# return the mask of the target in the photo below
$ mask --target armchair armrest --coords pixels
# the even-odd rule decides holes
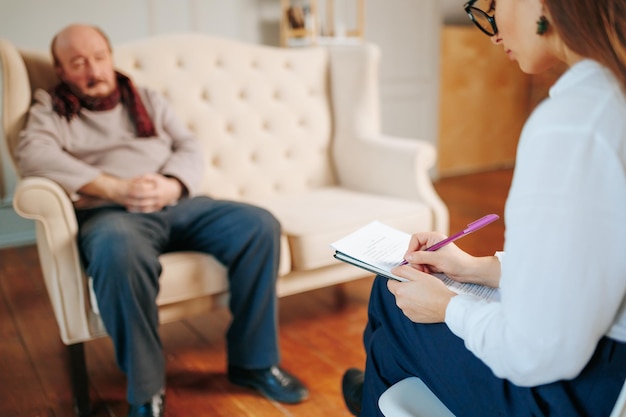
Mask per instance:
[[[340,184],[355,190],[417,200],[431,208],[434,220],[433,229],[447,234],[449,225],[449,216],[447,208],[435,191],[429,172],[436,162],[436,151],[433,145],[423,140],[391,137],[381,134],[378,82],[378,72],[380,56],[380,49],[372,44],[365,44],[358,47],[334,46],[329,48],[330,60],[330,74],[334,121],[334,136],[333,151],[334,165]]]
[[[433,209],[434,221],[434,229],[447,234],[449,225],[449,214],[447,208],[434,189],[429,171],[434,165],[436,161],[436,151],[433,145],[423,140],[402,138],[380,135],[359,138],[343,138],[337,141],[334,148],[335,166],[339,182],[348,188],[360,191],[386,195],[420,201]]]
[[[63,189],[53,181],[38,177],[28,177],[19,182],[14,195],[13,204],[15,211],[22,217],[35,220],[36,224],[37,246],[44,279],[63,342],[67,345],[90,339],[89,310],[85,275],[81,264],[76,239],[78,227],[72,203]]]

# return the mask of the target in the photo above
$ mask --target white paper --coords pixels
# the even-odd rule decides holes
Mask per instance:
[[[374,221],[330,245],[336,250],[336,258],[384,276],[402,281],[407,279],[391,274],[391,269],[403,263],[403,257],[410,243],[411,235],[377,221]],[[432,274],[440,279],[453,291],[459,294],[470,294],[491,301],[499,300],[499,289],[475,284],[460,283],[441,273]]]
[[[362,228],[331,244],[334,249],[349,256],[365,262],[380,269],[387,271],[402,263],[404,254],[408,247],[411,236],[406,233],[386,225],[378,221],[375,221]]]

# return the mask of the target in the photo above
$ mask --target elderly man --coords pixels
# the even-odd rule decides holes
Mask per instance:
[[[191,250],[212,254],[228,268],[231,294],[230,307],[233,318],[227,334],[229,380],[238,385],[250,387],[275,400],[287,403],[298,403],[307,397],[308,391],[299,380],[279,367],[275,286],[279,253],[280,224],[269,212],[254,206],[197,196],[204,165],[198,143],[176,116],[164,98],[151,90],[135,87],[129,78],[114,70],[110,43],[102,31],[89,25],[71,25],[59,32],[52,41],[51,50],[60,84],[49,92],[38,90],[17,150],[18,168],[23,176],[43,176],[58,182],[73,199],[79,226],[78,243],[87,272],[93,279],[94,289],[104,324],[113,341],[118,365],[128,378],[127,396],[130,407],[129,416],[162,416],[165,396],[165,364],[158,328],[157,298],[161,268],[158,258],[164,252]]]

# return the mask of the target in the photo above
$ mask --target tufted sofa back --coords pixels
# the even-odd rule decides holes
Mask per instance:
[[[177,114],[202,143],[207,164],[202,190],[212,196],[240,200],[254,200],[283,193],[290,193],[335,183],[330,150],[332,129],[329,76],[329,51],[323,48],[285,49],[250,44],[198,34],[177,34],[157,36],[113,46],[115,68],[130,76],[137,85],[153,88],[169,99]],[[57,82],[48,53],[20,51],[28,72],[31,90],[52,87]],[[17,137],[8,141],[16,143]]]
[[[202,142],[208,165],[203,189],[211,195],[223,198],[246,199],[262,197],[287,192],[294,192],[332,183],[333,179],[329,150],[331,134],[331,122],[328,89],[328,53],[325,49],[289,50],[242,43],[236,41],[188,34],[143,40],[118,47],[114,51],[116,65],[140,84],[155,88],[169,99],[177,113]]]

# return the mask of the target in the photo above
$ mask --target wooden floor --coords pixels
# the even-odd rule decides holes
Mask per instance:
[[[310,398],[302,404],[288,406],[266,400],[252,391],[230,385],[225,376],[225,354],[223,336],[230,317],[225,311],[162,326],[161,332],[167,358],[167,416],[265,417],[276,416],[350,416],[344,406],[340,391],[340,378],[347,367],[362,367],[364,359],[361,337],[366,318],[366,307],[371,278],[345,285],[349,295],[345,305],[337,304],[332,287],[281,299],[279,316],[282,365],[300,377],[310,389]],[[36,251],[33,246],[0,250],[0,417],[71,417],[73,413],[64,346],[61,342],[39,269]],[[439,180],[435,186],[451,211],[451,233],[462,229],[467,223],[488,213],[502,214],[511,178],[511,170],[502,170]],[[86,344],[91,396],[97,417],[126,416],[125,377],[116,369],[111,343],[107,337]],[[502,220],[458,242],[459,246],[477,255],[491,254],[503,246],[503,224]]]

